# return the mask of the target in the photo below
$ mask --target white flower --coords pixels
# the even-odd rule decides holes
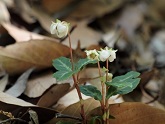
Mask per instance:
[[[58,38],[62,38],[66,36],[67,36],[67,35],[69,31],[69,23],[68,23],[64,21],[61,22],[61,21],[57,19],[56,22],[52,22],[51,27],[50,25],[50,30],[51,34],[55,34]]]
[[[110,54],[110,49],[109,51],[108,47],[105,47],[105,49],[101,49],[101,51],[99,51],[99,57],[100,61],[104,62],[105,61],[109,58]]]
[[[97,53],[96,49],[92,50],[87,50],[85,51],[88,59],[97,60],[98,60],[98,55],[99,57],[98,51]]]
[[[116,60],[116,54],[117,50],[112,50],[110,47],[110,49],[107,47],[106,46],[103,50],[102,48],[100,52],[99,50],[99,57],[100,61],[105,62],[103,61],[109,60],[109,62],[113,62],[114,60],[115,58]]]
[[[110,55],[108,59],[110,61],[108,62],[113,62],[114,60],[115,58],[116,60],[116,54],[117,50],[112,50],[111,48],[110,53]]]

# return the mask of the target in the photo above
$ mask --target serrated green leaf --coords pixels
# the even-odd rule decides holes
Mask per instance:
[[[69,71],[72,71],[72,66],[69,58],[63,57],[59,57],[61,58],[58,58],[54,60],[53,61],[53,66],[58,70],[63,71],[67,71],[65,70]]]
[[[52,75],[59,81],[65,80],[72,76],[74,72],[72,70],[72,66],[70,61],[71,60],[65,57],[62,57],[58,58],[54,60],[53,61],[53,65],[58,71]]]
[[[90,64],[94,64],[98,62],[96,60],[92,60],[87,58],[83,59],[80,59],[75,66],[75,68],[74,72],[76,73],[80,71],[81,69],[82,68],[86,65],[92,63]]]
[[[84,95],[93,97],[96,101],[97,100],[101,101],[102,97],[101,92],[95,87],[91,85],[82,85],[84,86],[80,86],[80,90]]]
[[[109,91],[110,94],[107,94],[108,97],[113,95],[120,94],[126,94],[132,91],[136,88],[140,81],[140,78],[137,77],[141,74],[140,73],[133,71],[131,71],[129,72],[124,75],[115,77],[111,82],[107,82],[106,84],[111,87],[115,87],[117,88],[116,93],[114,89],[113,94],[111,94],[113,93]]]

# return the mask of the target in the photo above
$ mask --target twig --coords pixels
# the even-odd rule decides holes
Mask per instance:
[[[28,122],[19,118],[8,118],[10,119],[5,119],[7,120],[0,121],[0,124],[2,124],[12,121],[19,121],[25,123],[29,124],[28,123]]]

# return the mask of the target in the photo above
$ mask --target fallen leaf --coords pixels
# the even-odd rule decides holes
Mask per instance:
[[[8,82],[8,74],[5,74],[1,80],[0,81],[0,91],[4,91]]]
[[[101,35],[102,35],[101,33],[94,30],[86,26],[87,24],[87,22],[85,21],[80,22],[78,23],[76,28],[74,30],[71,35],[70,34],[72,44],[72,48],[75,49],[77,48],[78,41],[82,42],[81,43],[81,48],[85,48],[89,46],[89,45],[98,44],[98,41],[102,40],[101,39]],[[66,38],[62,43],[68,46],[69,46],[69,42],[68,40],[70,39]],[[70,20],[67,21],[70,22],[72,25],[72,21]]]
[[[10,15],[7,9],[7,7],[3,1],[0,1],[0,13],[1,11],[0,16],[0,20],[1,24],[3,22],[10,22]]]
[[[76,89],[75,89],[71,91],[58,100],[58,101],[55,105],[55,106],[52,107],[56,109],[55,110],[61,111],[65,109],[67,107],[79,101],[79,99]],[[82,94],[82,98],[85,100],[91,97],[87,96],[86,96]]]
[[[12,104],[22,106],[34,106],[34,105],[30,103],[23,100],[19,99],[7,94],[0,91],[0,101],[8,104]],[[1,105],[0,104],[0,106],[1,106]]]
[[[38,116],[36,112],[32,110],[29,110],[28,112],[30,115],[31,123],[33,124],[34,121],[34,124],[39,124]]]
[[[109,110],[110,114],[111,115],[115,117],[115,119],[109,119],[109,123],[112,124],[154,124],[158,123],[159,124],[163,124],[165,121],[165,111],[149,106],[145,104],[139,103],[130,103],[124,102],[126,103],[123,103],[111,105],[110,106]],[[95,108],[97,109],[92,110],[90,114],[88,116],[89,118],[94,116],[97,115],[101,115],[102,112],[100,108]]]
[[[42,5],[47,11],[51,13],[56,12],[62,9],[72,2],[73,1],[75,0],[67,0],[63,1],[59,0],[42,0]]]
[[[26,88],[26,84],[28,79],[30,75],[34,69],[35,68],[32,68],[30,69],[25,72],[18,78],[16,82],[12,87],[5,91],[5,93],[6,93],[12,96],[17,97],[21,95],[25,90]]]
[[[118,9],[122,4],[123,6],[124,1],[120,0],[112,0],[109,2],[104,1],[100,0],[97,1],[97,2],[94,0],[86,0],[88,1],[83,1],[69,16],[69,17],[81,19],[85,18],[100,17],[115,10],[116,9]],[[90,7],[88,6],[91,5]]]
[[[27,84],[24,94],[31,98],[35,98],[41,96],[46,90],[52,86],[52,85],[57,83],[55,78],[52,77],[53,73],[49,71],[50,72],[46,72],[41,74],[37,74],[37,76],[31,78],[27,83]]]
[[[52,60],[61,56],[67,56],[69,53],[69,48],[66,46],[54,41],[48,40],[32,40],[28,42],[15,43],[17,44],[10,45],[4,48],[1,48],[0,51],[0,63],[6,72],[12,75],[13,74],[18,74],[23,72],[32,67],[36,67],[36,69],[41,69],[49,67],[53,66],[52,65]]]
[[[70,87],[70,84],[66,83],[64,84],[58,84],[54,86],[51,87],[39,100],[37,104],[39,106],[46,107],[50,107],[56,103],[59,99],[67,93]]]
[[[23,29],[17,27],[11,24],[7,23],[2,23],[2,25],[14,39],[18,42],[28,41],[34,39],[41,40],[48,39],[52,39],[50,38],[45,36],[35,33],[27,31]]]
[[[67,115],[73,117],[81,117],[80,114],[80,107],[81,109],[80,104],[79,102],[76,103],[69,106],[61,112],[62,114]],[[91,110],[93,110],[95,108],[97,108],[100,104],[100,103],[92,98],[88,99],[87,99],[83,101],[84,105],[84,110],[87,115]],[[54,118],[47,123],[48,124],[52,124],[58,121],[62,120],[66,120],[66,121],[70,120],[69,118],[65,119],[64,118],[60,119]]]
[[[0,102],[0,110],[2,110],[6,112],[11,112],[14,117],[16,118],[20,118],[28,122],[29,121],[29,117],[30,117],[28,112],[29,110],[33,110],[38,116],[39,123],[44,123],[48,121],[54,117],[56,117],[54,116],[58,113],[56,111],[49,109],[35,106],[31,105],[32,106],[28,105],[30,106],[22,106],[25,104],[19,105],[9,104],[2,102]],[[1,118],[1,114],[0,116]]]

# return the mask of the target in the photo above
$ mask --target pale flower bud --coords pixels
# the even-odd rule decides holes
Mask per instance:
[[[98,51],[97,53],[96,49],[92,50],[87,50],[85,51],[88,59],[97,60],[98,60],[98,55],[99,57]]]
[[[67,35],[69,31],[69,23],[68,23],[64,21],[61,22],[61,21],[57,19],[56,22],[52,22],[51,27],[50,25],[50,30],[51,34],[55,34],[58,38],[62,38],[66,36],[67,36]]]
[[[101,49],[101,51],[99,51],[99,57],[100,61],[104,62],[105,61],[109,58],[110,54],[110,50],[108,50],[108,47],[105,47],[105,49]]]
[[[107,76],[106,72],[102,78],[102,82],[107,82],[105,81],[110,82],[112,81],[113,74],[112,73],[108,73],[108,74]]]

